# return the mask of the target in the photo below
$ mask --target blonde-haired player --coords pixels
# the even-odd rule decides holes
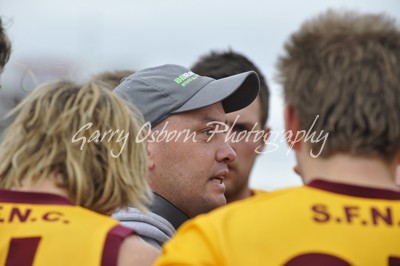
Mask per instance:
[[[0,265],[133,265],[150,265],[159,253],[143,241],[130,229],[123,227],[115,220],[107,216],[119,208],[134,206],[143,209],[151,196],[146,179],[146,161],[143,143],[136,143],[127,138],[134,138],[141,128],[142,118],[133,106],[129,107],[124,101],[110,91],[104,83],[90,83],[80,86],[68,81],[60,81],[38,87],[19,104],[15,111],[16,118],[7,130],[0,149]]]

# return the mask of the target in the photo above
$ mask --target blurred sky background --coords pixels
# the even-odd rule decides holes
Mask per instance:
[[[277,1],[257,0],[204,0],[200,1],[180,0],[116,0],[112,1],[92,0],[0,0],[0,15],[3,19],[13,46],[12,56],[1,78],[3,88],[0,93],[4,100],[10,91],[17,94],[25,93],[41,82],[56,78],[70,78],[77,81],[85,81],[92,75],[102,71],[128,69],[137,70],[167,63],[181,64],[189,67],[202,55],[212,50],[226,50],[230,48],[247,56],[259,67],[266,77],[271,90],[270,115],[268,124],[274,132],[280,132],[283,128],[281,87],[274,81],[276,58],[282,53],[283,44],[291,33],[297,29],[304,20],[330,8],[351,9],[365,12],[386,13],[394,17],[400,22],[400,0],[377,0],[297,1],[281,0]],[[302,184],[294,173],[292,169],[295,164],[293,152],[288,149],[286,143],[278,136],[274,143],[267,146],[265,153],[259,156],[252,174],[251,186],[269,190]],[[13,100],[9,101],[1,104],[11,104]]]

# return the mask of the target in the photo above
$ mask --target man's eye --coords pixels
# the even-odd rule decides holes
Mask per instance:
[[[233,126],[232,131],[237,132],[247,131],[247,128],[243,125],[239,125],[237,124]]]
[[[208,128],[203,130],[202,129],[202,133],[203,133],[210,136],[211,135],[213,134],[215,129],[213,128]]]

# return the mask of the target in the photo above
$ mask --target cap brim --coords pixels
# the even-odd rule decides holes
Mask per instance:
[[[257,96],[259,91],[259,80],[257,74],[253,70],[213,81],[209,83],[184,104],[172,113],[178,113],[192,110],[202,108],[221,101],[225,111],[227,113],[233,112],[242,109],[252,103]]]

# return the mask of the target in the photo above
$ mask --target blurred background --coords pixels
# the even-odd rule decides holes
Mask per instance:
[[[0,0],[0,13],[13,46],[12,56],[1,77],[2,88],[0,92],[0,117],[22,97],[35,86],[42,82],[58,78],[68,78],[81,82],[102,71],[130,69],[135,70],[167,63],[181,64],[189,67],[202,55],[212,50],[220,51],[230,49],[244,54],[258,66],[267,79],[270,89],[270,115],[268,124],[275,133],[263,154],[259,155],[251,179],[251,186],[268,190],[300,185],[300,179],[293,171],[295,161],[293,152],[289,150],[282,135],[283,125],[281,87],[274,81],[276,59],[282,53],[284,43],[290,34],[297,29],[303,21],[329,8],[358,10],[363,12],[386,13],[396,18],[400,23],[400,1],[394,0],[341,0],[331,1],[310,0],[306,1],[222,0],[185,1],[181,0],[116,0],[112,1],[94,0],[37,0],[33,1],[19,0]]]

